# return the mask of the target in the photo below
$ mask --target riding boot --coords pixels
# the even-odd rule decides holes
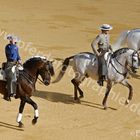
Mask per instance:
[[[16,92],[16,87],[15,80],[16,82],[15,78],[16,80],[16,74],[13,74],[12,69],[12,68],[15,64],[16,63],[8,62],[7,61],[5,71],[7,83],[6,87],[7,91],[7,93],[8,94],[4,95],[4,99],[8,101],[11,101],[10,97],[14,97],[13,96]]]
[[[99,78],[97,82],[99,85],[99,86],[103,86],[103,81],[102,68],[102,64],[99,58],[99,62],[98,73]]]
[[[4,95],[3,99],[7,101],[11,101],[11,100],[10,96],[6,95]]]
[[[15,95],[16,91],[16,83],[9,78],[9,80],[7,80],[7,87],[6,85],[7,90],[7,94],[5,96],[4,94],[4,99],[8,101],[11,101],[11,98],[9,97],[15,97],[16,93]]]

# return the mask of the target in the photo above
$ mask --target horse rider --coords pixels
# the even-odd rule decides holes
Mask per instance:
[[[94,53],[97,55],[98,59],[98,72],[99,78],[97,83],[101,86],[103,86],[103,82],[106,78],[107,74],[107,66],[106,62],[104,58],[105,53],[109,51],[109,50],[113,51],[112,50],[111,46],[109,42],[110,38],[109,31],[113,29],[113,27],[108,24],[104,24],[100,26],[101,33],[98,35],[97,36],[93,41],[91,45],[92,48]],[[96,47],[98,44],[98,49],[96,49]]]
[[[16,94],[16,72],[13,73],[12,70],[13,66],[18,65],[16,64],[21,64],[21,60],[18,49],[17,42],[19,41],[17,37],[12,35],[8,35],[10,36],[7,36],[8,41],[9,39],[9,44],[6,45],[5,50],[5,54],[7,59],[5,71],[7,82],[7,91],[8,93],[6,98],[5,96],[5,100],[10,101],[11,101],[10,97],[13,96],[17,95]]]

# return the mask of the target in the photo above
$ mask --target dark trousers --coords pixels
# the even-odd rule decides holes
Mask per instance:
[[[16,72],[14,73],[12,72],[12,68],[15,64],[16,66],[16,62],[7,62],[6,64],[5,71],[7,83],[7,87],[8,95],[10,95],[14,93],[16,94]]]
[[[99,57],[98,58],[98,69],[99,79],[103,77],[104,75],[104,78],[107,74],[107,66],[106,62],[104,58],[104,56],[107,51],[102,50],[100,53]]]

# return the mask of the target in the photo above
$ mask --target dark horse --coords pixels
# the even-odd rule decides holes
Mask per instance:
[[[15,98],[17,99],[18,97],[21,101],[20,100],[19,112],[17,118],[17,122],[19,123],[19,127],[22,127],[23,125],[22,121],[21,123],[22,118],[22,114],[24,109],[25,104],[27,103],[31,105],[34,109],[34,119],[32,120],[32,124],[36,124],[37,122],[38,116],[39,118],[38,108],[37,104],[31,99],[31,97],[35,90],[35,84],[39,75],[41,76],[43,84],[47,85],[46,86],[50,84],[51,76],[55,75],[54,74],[54,70],[52,64],[52,62],[47,60],[45,57],[41,57],[37,56],[38,57],[33,57],[27,60],[23,65],[23,70],[18,72],[20,73],[19,74],[17,82],[17,92]],[[4,99],[7,95],[6,84],[6,81],[0,81],[0,93],[4,95]]]

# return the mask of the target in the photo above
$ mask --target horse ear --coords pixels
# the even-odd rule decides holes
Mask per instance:
[[[46,64],[47,60],[48,59],[43,59],[43,63],[44,61]]]

